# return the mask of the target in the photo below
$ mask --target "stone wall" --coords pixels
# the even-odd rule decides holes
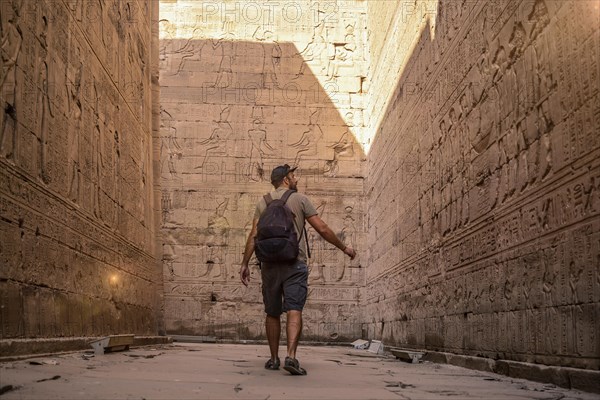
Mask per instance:
[[[600,365],[600,186],[600,99],[599,86],[600,32],[598,3],[593,1],[497,1],[465,1],[415,2],[416,7],[398,13],[388,32],[372,80],[369,100],[373,137],[369,159],[367,190],[369,254],[365,308],[368,335],[392,344],[498,358],[598,369]],[[384,89],[392,87],[391,97]]]
[[[147,1],[76,1],[2,0],[0,17],[2,44],[0,79],[1,98],[0,125],[0,289],[0,339],[72,336],[93,336],[118,333],[155,334],[158,329],[158,292],[161,278],[155,253],[155,224],[152,199],[153,177],[150,167],[152,106],[158,101],[151,91],[151,21],[158,16]]]
[[[283,163],[299,166],[299,190],[309,195],[324,220],[348,243],[360,248],[365,241],[363,192],[364,158],[360,141],[364,133],[363,88],[367,62],[365,6],[357,2],[213,2],[180,2],[161,2],[161,108],[160,166],[166,329],[171,334],[209,335],[232,340],[264,338],[264,317],[258,268],[253,264],[251,285],[246,289],[240,282],[239,269],[243,251],[257,201],[272,188],[269,181],[272,168]],[[308,235],[311,248],[309,300],[305,312],[305,340],[347,340],[361,335],[359,304],[364,283],[363,254],[353,262],[310,229]]]

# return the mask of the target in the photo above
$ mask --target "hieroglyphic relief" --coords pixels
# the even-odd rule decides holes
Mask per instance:
[[[17,91],[18,87],[17,80],[17,71],[15,67],[20,53],[23,39],[19,22],[22,5],[21,1],[2,2],[2,10],[2,17],[0,17],[0,63],[0,93],[1,99],[0,106],[3,108],[0,111],[0,155],[8,159],[13,159],[17,153],[16,147],[18,143],[16,136],[17,132],[16,123],[16,113]]]
[[[182,148],[178,140],[177,133],[177,129],[174,125],[173,118],[171,114],[161,106],[160,114],[161,118],[161,130],[160,153],[161,161],[160,165],[161,177],[168,178],[174,178],[177,176],[176,161],[181,159],[183,154]]]
[[[68,147],[68,183],[69,181],[68,195],[69,199],[75,203],[79,203],[80,199],[80,192],[82,183],[80,159],[80,142],[82,118],[83,113],[82,94],[85,82],[83,79],[83,64],[80,60],[81,55],[81,51],[77,43],[72,43],[70,50],[72,51],[71,58],[78,61],[71,62],[66,70],[67,77],[66,82],[67,100],[68,114],[72,122],[69,124],[67,145]]]
[[[267,133],[262,120],[257,117],[253,122],[253,127],[247,133],[251,143],[250,162],[250,179],[256,181],[260,181],[264,180],[266,176],[264,158],[272,156],[275,149],[271,146],[267,140]]]
[[[232,84],[233,76],[232,66],[235,59],[235,48],[234,43],[235,35],[233,31],[234,29],[234,22],[230,20],[226,19],[223,22],[223,33],[216,41],[212,38],[211,43],[213,50],[219,49],[221,57],[216,80],[214,84],[215,87],[226,88]]]
[[[216,125],[213,129],[210,136],[206,139],[199,142],[198,144],[204,148],[204,156],[200,165],[197,166],[196,169],[202,169],[209,158],[214,155],[219,156],[226,154],[228,144],[233,132],[232,126],[228,120],[231,110],[231,106],[226,106],[220,111],[219,120],[212,120]]]
[[[350,130],[346,129],[339,138],[336,143],[328,146],[328,147],[333,149],[333,155],[332,159],[326,162],[324,170],[324,175],[328,177],[335,177],[339,170],[339,159],[347,157],[352,158],[355,154],[355,150],[354,148],[355,144]],[[352,112],[348,112],[345,117],[346,124],[349,129],[352,125],[353,126],[354,115]]]
[[[151,17],[136,24],[126,24],[128,3],[114,0],[57,2],[51,1],[11,0],[0,3],[0,161],[3,180],[0,196],[3,205],[2,232],[9,232],[14,225],[21,234],[21,244],[28,248],[38,248],[35,252],[11,252],[7,278],[20,290],[18,302],[28,306],[20,320],[25,329],[14,338],[40,337],[95,336],[119,330],[145,334],[156,334],[158,294],[156,290],[160,278],[152,266],[159,260],[155,259],[153,238],[156,230],[149,220],[139,217],[153,212],[150,200],[153,189],[147,185],[141,190],[143,179],[129,181],[125,164],[137,162],[153,149],[151,142],[131,143],[139,131],[151,132],[151,121],[134,115],[126,101],[131,97],[122,89],[125,83],[150,89],[149,54],[142,46],[151,44]],[[43,303],[57,306],[44,308],[44,316],[33,310],[43,292]],[[142,108],[152,109],[152,96],[147,89]],[[127,154],[126,163],[119,159],[120,154]],[[122,80],[119,71],[130,78]]]
[[[261,29],[259,25],[253,35],[253,36],[259,43],[263,44],[262,67],[262,75],[260,87],[263,88],[282,88],[281,79],[282,72],[281,69],[282,49],[278,42],[274,38],[273,31]],[[260,34],[259,31],[263,31]]]
[[[424,88],[413,95],[415,105],[401,92],[382,110],[370,110],[382,116],[373,122],[379,129],[371,148],[369,194],[369,244],[374,253],[367,274],[366,314],[374,316],[367,329],[377,333],[379,321],[397,321],[403,308],[411,310],[399,324],[406,337],[421,337],[423,321],[443,315],[447,329],[434,328],[441,341],[435,346],[458,352],[476,351],[491,357],[500,350],[506,358],[517,359],[524,354],[538,362],[571,365],[580,348],[589,349],[589,320],[574,318],[583,310],[599,309],[593,293],[599,287],[594,274],[594,238],[597,233],[598,202],[591,189],[596,186],[598,143],[591,131],[598,128],[598,119],[591,116],[598,98],[597,84],[592,84],[591,77],[597,77],[597,64],[598,24],[590,22],[599,15],[588,3],[536,1],[511,2],[508,7],[490,2],[465,9],[464,3],[441,2],[434,37],[406,35],[407,44],[418,40],[420,47],[410,55],[395,86],[401,88],[416,81]],[[392,189],[389,177],[400,170],[391,158],[407,160],[417,151],[414,183]],[[400,233],[412,227],[411,211],[417,208],[419,241],[413,258],[397,258],[397,251],[413,244]],[[379,61],[380,75],[370,79],[374,94],[371,103],[376,105],[390,94],[382,90],[390,85],[386,63]],[[480,319],[488,325],[490,340],[475,331],[472,324]],[[395,41],[378,56],[381,61],[395,54],[401,45]],[[440,273],[424,276],[421,260],[437,264],[427,268]],[[432,63],[432,59],[437,61],[424,80],[420,67]],[[390,215],[387,203],[392,200],[398,203],[396,216]],[[427,338],[414,341],[416,347],[428,346]],[[389,333],[381,338],[405,344]],[[393,247],[381,245],[391,235]],[[452,316],[465,312],[464,321]],[[597,357],[586,366],[596,368]],[[441,254],[433,261],[427,253]],[[420,193],[415,207],[413,192]],[[386,35],[396,38],[393,28]],[[422,304],[435,304],[430,311]],[[424,11],[414,16],[425,18]]]
[[[299,140],[288,145],[297,151],[294,160],[294,165],[299,166],[302,160],[302,158],[313,157],[317,156],[318,152],[318,142],[323,138],[324,134],[321,128],[317,122],[320,111],[320,109],[310,110],[309,122],[306,130],[302,134]]]
[[[314,28],[312,38],[305,48],[298,53],[304,60],[303,64],[302,62],[296,76],[297,77],[304,75],[307,65],[317,64],[319,67],[318,74],[322,74],[327,73],[328,60],[332,45],[328,41],[327,37],[326,24],[324,20],[321,20]]]
[[[162,113],[163,144],[161,157],[163,192],[162,227],[178,239],[177,260],[164,259],[164,273],[178,289],[196,287],[184,293],[166,293],[166,303],[181,301],[178,296],[192,296],[200,289],[203,307],[224,311],[211,317],[217,325],[243,313],[257,319],[243,323],[249,327],[255,323],[262,325],[258,270],[253,268],[251,288],[243,289],[237,276],[244,246],[258,200],[270,190],[270,173],[273,167],[285,163],[298,166],[299,190],[305,192],[310,189],[328,187],[309,195],[326,215],[337,231],[359,247],[364,235],[360,213],[362,209],[362,150],[355,136],[364,125],[362,97],[350,101],[350,90],[359,91],[356,84],[349,89],[342,85],[349,75],[358,83],[366,72],[364,54],[364,19],[364,5],[344,12],[344,19],[331,20],[320,10],[303,15],[296,24],[279,17],[241,24],[244,18],[233,13],[204,15],[199,5],[191,4],[183,16],[174,4],[164,3],[161,7],[161,41],[160,52],[163,106],[166,111]],[[312,285],[339,286],[355,302],[360,294],[345,288],[360,286],[365,277],[359,262],[351,263],[310,228],[308,238],[313,256],[309,262]],[[319,315],[329,301],[318,296],[311,305],[314,317]],[[176,173],[169,172],[169,152],[177,153],[172,169]],[[182,193],[191,194],[184,206],[176,200]],[[336,78],[327,91],[321,84],[329,77]],[[175,332],[178,328],[175,320],[167,318],[167,326]],[[340,111],[334,101],[338,95],[342,98],[344,111]],[[166,137],[176,137],[180,151],[167,141]],[[251,304],[240,301],[240,291],[253,292],[242,297]],[[334,41],[341,44],[336,61]],[[338,199],[347,196],[354,198],[339,204]],[[329,324],[339,323],[331,312]],[[201,335],[201,327],[194,327],[196,333]]]

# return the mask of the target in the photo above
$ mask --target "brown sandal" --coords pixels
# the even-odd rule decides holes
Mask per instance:
[[[301,367],[300,368],[299,362],[296,358],[286,357],[284,367],[285,370],[289,372],[293,375],[307,375],[307,371]]]

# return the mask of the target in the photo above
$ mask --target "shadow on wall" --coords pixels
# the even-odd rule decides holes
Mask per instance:
[[[350,106],[350,93],[361,94],[361,76],[347,78],[341,75],[352,68],[352,61],[340,56],[329,58],[325,44],[311,43],[301,52],[291,43],[260,43],[221,38],[205,40],[181,39],[161,41],[161,94],[162,114],[161,173],[164,179],[181,178],[177,175],[227,175],[234,169],[242,176],[237,176],[235,182],[261,182],[265,180],[265,172],[284,161],[300,167],[303,176],[341,177],[355,174],[356,165],[363,157],[361,146],[355,135],[363,129],[362,110]],[[313,73],[313,68],[327,81],[323,85]],[[223,161],[229,164],[222,170]]]
[[[253,328],[265,324],[260,294],[258,268],[254,268],[251,287],[245,288],[239,281],[239,265],[256,202],[270,189],[270,173],[272,168],[283,163],[299,166],[300,191],[307,192],[327,222],[351,244],[362,241],[362,186],[364,153],[356,138],[364,129],[362,106],[352,106],[350,97],[362,92],[362,77],[349,74],[353,67],[352,56],[337,48],[337,56],[330,57],[325,44],[315,40],[302,50],[290,43],[280,43],[266,39],[254,42],[237,40],[226,36],[218,39],[161,39],[161,128],[159,141],[162,196],[163,261],[164,265],[166,326],[169,333],[231,337],[227,326],[235,326],[235,338],[244,339],[264,338],[263,330]],[[360,264],[330,256],[331,251],[314,232],[308,231],[313,253],[310,278],[313,289],[327,284],[327,291],[314,291],[305,310],[306,335],[353,337],[360,334],[360,325],[342,323],[355,319],[359,293],[356,288],[349,290],[348,286],[363,286],[364,276]],[[331,315],[332,300],[341,311]],[[341,325],[348,332],[336,332]]]

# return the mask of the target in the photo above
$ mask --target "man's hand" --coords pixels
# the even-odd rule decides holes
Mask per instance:
[[[356,256],[356,253],[354,249],[348,246],[342,251],[349,256],[352,261]]]
[[[241,281],[247,288],[249,281],[250,283],[250,272],[249,268],[247,264],[242,264],[241,268],[240,269],[240,275]]]

